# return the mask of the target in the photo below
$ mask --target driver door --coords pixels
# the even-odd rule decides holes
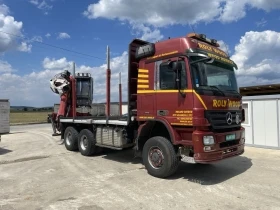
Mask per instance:
[[[156,115],[159,117],[164,117],[173,125],[192,126],[192,107],[193,103],[192,96],[192,90],[187,87],[191,87],[188,81],[188,74],[186,66],[186,60],[179,58],[179,63],[182,67],[180,72],[172,70],[171,65],[169,66],[166,64],[171,61],[177,62],[178,58],[171,58],[173,59],[157,61],[155,64],[155,83],[156,101],[155,105]],[[179,84],[176,79],[179,78],[180,84]]]

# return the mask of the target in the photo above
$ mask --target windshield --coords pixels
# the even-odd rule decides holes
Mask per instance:
[[[240,97],[239,91],[235,75],[234,68],[231,66],[214,61],[213,63],[202,62],[198,62],[191,65],[193,80],[195,88],[200,94],[213,95],[220,95],[224,96],[235,95]],[[192,61],[202,58],[200,57],[192,57]]]

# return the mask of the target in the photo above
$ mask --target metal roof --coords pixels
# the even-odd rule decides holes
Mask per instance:
[[[280,84],[270,84],[268,85],[262,85],[254,86],[240,87],[240,94],[243,96],[248,96],[265,95],[271,95],[280,94]]]

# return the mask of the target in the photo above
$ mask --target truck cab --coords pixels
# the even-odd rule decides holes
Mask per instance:
[[[138,146],[139,150],[143,149],[147,139],[147,134],[149,137],[158,135],[169,139],[186,162],[199,163],[207,163],[220,160],[242,154],[244,151],[245,131],[241,124],[244,119],[244,111],[242,108],[242,100],[236,79],[235,73],[237,66],[219,46],[216,40],[207,38],[204,34],[189,34],[184,37],[170,39],[155,43],[139,43],[137,49],[132,57],[138,58],[138,65],[137,70],[134,64],[136,62],[130,62],[129,86],[133,93],[130,91],[128,100],[133,108],[130,115],[136,117],[137,121],[141,124],[139,128]],[[162,161],[157,149],[150,156],[154,156],[155,164]],[[137,72],[136,80],[131,76],[133,72]],[[133,97],[135,92],[137,97]]]

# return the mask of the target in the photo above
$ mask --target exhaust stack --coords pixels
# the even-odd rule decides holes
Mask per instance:
[[[122,116],[122,91],[121,76],[121,72],[119,72],[119,115]]]
[[[110,116],[110,81],[111,77],[110,62],[110,50],[108,45],[107,47],[107,63],[106,80],[106,122],[108,125],[108,121]]]
[[[72,91],[72,112],[73,120],[76,116],[76,82],[75,75],[76,77],[75,72],[75,63],[74,61],[72,65],[73,70],[72,68],[73,73],[72,78],[72,89],[71,87]]]

